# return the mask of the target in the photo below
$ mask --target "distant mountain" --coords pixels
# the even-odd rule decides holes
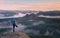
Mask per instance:
[[[51,18],[54,18],[52,16],[60,16],[60,11],[45,11],[44,13],[43,11],[19,11],[19,10],[12,11],[10,10],[9,12],[8,10],[0,10],[0,17],[6,17],[5,20],[7,17],[14,16],[14,17],[12,17],[12,18],[15,18],[15,16],[17,16],[16,19],[19,19],[19,20],[32,20],[32,19],[39,19],[39,17],[38,16],[40,15],[40,19],[41,17],[50,17],[51,16]],[[26,14],[25,16],[22,17],[20,17],[21,15],[18,15],[19,13]],[[10,20],[11,18],[9,18]],[[60,17],[57,17],[60,18]],[[14,15],[16,15],[14,16]],[[1,20],[2,20],[2,19]]]
[[[36,14],[32,14],[34,13],[30,14],[26,14],[23,18],[27,20],[31,20],[36,18],[37,17]]]
[[[1,10],[3,11],[0,10],[0,16],[3,17],[13,16],[14,15],[18,13],[14,11],[5,11]]]
[[[14,16],[15,14],[18,15],[18,13],[27,14],[35,13],[35,14],[39,12],[37,11],[27,11],[21,10],[23,11],[15,10],[0,10],[0,17],[3,17]]]
[[[37,15],[41,15],[52,16],[60,16],[60,11],[48,11],[44,12],[42,11],[38,13],[37,14]]]

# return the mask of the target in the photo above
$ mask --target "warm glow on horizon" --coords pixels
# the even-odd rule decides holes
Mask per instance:
[[[5,3],[4,0],[0,0],[0,10],[37,10],[38,11],[40,10],[40,11],[49,11],[49,10],[60,10],[60,3],[59,2],[54,2],[54,3],[36,3],[36,2],[34,2],[34,4],[32,3],[32,4],[21,4],[16,2],[16,0],[15,1],[16,3],[12,3],[11,5],[10,3]],[[13,1],[14,1],[14,0]],[[36,1],[36,0],[35,1]]]

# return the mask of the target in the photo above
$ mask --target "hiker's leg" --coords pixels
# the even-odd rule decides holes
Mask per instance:
[[[13,24],[13,32],[15,32],[15,24]]]

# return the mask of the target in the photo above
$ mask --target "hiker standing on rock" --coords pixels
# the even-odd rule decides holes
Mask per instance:
[[[15,27],[19,27],[16,25],[16,20],[14,19],[12,19],[11,22],[13,26],[13,32],[15,32]]]

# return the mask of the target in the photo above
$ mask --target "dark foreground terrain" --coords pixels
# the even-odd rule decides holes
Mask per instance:
[[[7,33],[0,35],[0,38],[60,38],[60,37],[56,36],[45,36],[39,35],[33,36],[26,34],[22,32],[9,32],[11,33]]]
[[[26,34],[22,32],[9,32],[11,33],[6,33],[2,35],[0,35],[0,38],[28,38],[30,37]]]

